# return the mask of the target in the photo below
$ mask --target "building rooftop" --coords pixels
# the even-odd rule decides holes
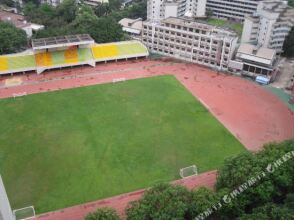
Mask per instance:
[[[120,24],[124,27],[132,28],[133,29],[142,30],[142,25],[143,27],[142,22],[143,24],[142,20],[143,19],[138,18],[140,19],[132,19],[128,18],[124,18],[120,20],[119,23]]]
[[[13,24],[18,28],[22,28],[27,27],[31,25],[31,23],[27,22],[24,16],[19,14],[17,14],[10,12],[2,10],[0,10],[0,20],[2,21],[9,22]]]
[[[253,45],[249,44],[241,44],[239,48],[238,49],[236,57],[242,59],[250,60],[251,61],[261,63],[268,65],[272,65],[273,62],[275,58],[276,52],[274,49],[270,49],[262,47],[259,48]]]
[[[271,59],[275,56],[275,52],[276,53],[274,49],[272,49],[261,47],[263,48],[259,48],[256,53],[256,56],[267,59]]]
[[[94,44],[94,40],[92,39],[90,35],[86,34],[81,34],[79,35],[72,35],[53,37],[47,38],[33,39],[32,42],[32,47],[34,50],[51,48],[55,48],[67,46],[79,45]]]
[[[241,44],[238,50],[238,52],[242,53],[251,54],[252,54],[255,47],[254,45],[248,44]]]
[[[282,1],[272,0],[267,0],[269,1],[265,1],[261,2],[262,8],[262,9],[271,13],[278,13],[279,15],[279,17],[277,21],[290,21],[294,22],[294,8],[288,5],[286,2]]]
[[[182,17],[181,18],[175,17],[167,17],[169,18],[164,19],[160,22],[165,23],[166,23],[178,25],[183,26],[200,29],[201,30],[209,32],[207,34],[223,36],[230,37],[237,37],[237,33],[234,32],[226,28],[217,27],[217,26],[209,24],[201,20],[196,20],[196,21],[190,18]]]

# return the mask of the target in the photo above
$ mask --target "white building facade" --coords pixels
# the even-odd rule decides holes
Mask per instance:
[[[235,50],[238,39],[237,35],[233,32],[225,30],[206,24],[193,21],[190,19],[170,17],[157,24],[149,21],[143,22],[142,41],[148,48],[152,52],[172,57],[186,61],[200,64],[221,70],[228,70],[228,64]]]
[[[207,10],[211,10],[213,12],[213,16],[220,18],[232,20],[244,21],[246,15],[252,15],[257,10],[258,4],[260,0],[207,0]]]
[[[294,25],[294,8],[289,6],[281,1],[264,1],[259,4],[256,14],[251,16],[247,16],[245,20],[242,34],[241,43],[249,43],[268,48],[275,49],[279,54],[284,50],[282,50],[285,38],[288,34]]]
[[[44,4],[46,3],[47,4],[51,5],[55,7],[62,3],[64,1],[62,0],[41,0],[41,3]]]
[[[206,13],[206,0],[147,0],[147,20],[155,22],[158,22],[163,19],[170,17],[180,17],[184,16],[189,17],[205,17]]]

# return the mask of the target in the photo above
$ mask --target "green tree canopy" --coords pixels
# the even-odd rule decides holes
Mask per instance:
[[[287,35],[283,45],[284,55],[287,57],[293,57],[294,55],[294,25],[291,30],[288,35]]]
[[[73,21],[75,19],[79,9],[78,4],[76,0],[65,0],[61,3],[63,4],[58,5],[56,9],[57,11],[58,16],[62,17],[67,23],[69,23]]]
[[[123,39],[124,35],[123,34],[122,28],[115,20],[110,17],[100,17],[97,22],[94,23],[93,27],[88,30],[88,32],[96,42],[100,43],[113,42],[119,41]]]
[[[14,53],[15,52],[19,51],[25,47],[27,43],[27,39],[26,34],[23,30],[17,28],[13,25],[9,23],[0,21],[0,54]]]
[[[257,208],[253,209],[253,212],[249,214],[245,214],[242,216],[237,219],[239,220],[282,220],[286,220],[293,219],[293,210],[291,215],[291,210],[283,206],[272,203],[268,203],[268,204],[261,206]]]
[[[110,208],[102,208],[98,209],[94,212],[88,214],[84,219],[87,220],[119,220],[119,218],[115,210]]]
[[[111,11],[111,9],[108,3],[99,3],[95,8],[95,12],[98,17],[105,16],[109,15]]]
[[[197,216],[206,211],[214,205],[216,205],[219,200],[221,199],[218,194],[204,187],[202,187],[196,190],[192,191],[191,192],[191,200],[189,204],[188,219],[195,219]],[[216,215],[214,214],[213,214],[209,217],[211,218]]]
[[[175,186],[167,184],[159,184],[151,189],[146,191],[142,199],[131,203],[130,204],[126,211],[127,219],[132,220],[154,219],[161,220],[165,220],[169,219],[180,220],[184,219],[187,214],[189,206],[189,202],[191,197],[189,191],[185,188],[181,186]]]
[[[293,192],[294,180],[294,159],[290,160],[278,167],[276,167],[277,161],[285,155],[294,150],[294,141],[292,140],[277,144],[275,143],[265,146],[263,150],[255,154],[249,153],[239,155],[226,161],[222,169],[220,169],[216,185],[217,190],[226,190],[230,192],[236,189],[248,180],[254,177],[255,184],[250,187],[246,188],[246,190],[238,195],[238,197],[220,211],[223,218],[224,219],[228,217],[233,218],[237,217],[241,214],[251,210],[266,203],[274,201],[280,203],[285,197],[289,193]],[[257,175],[261,176],[262,178],[258,180]],[[264,172],[266,176],[262,176]]]

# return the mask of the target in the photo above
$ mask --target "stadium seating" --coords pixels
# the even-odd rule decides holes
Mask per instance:
[[[8,62],[6,57],[0,57],[0,71],[4,71],[8,70]]]
[[[118,49],[120,55],[126,55],[139,54],[143,54],[147,52],[146,48],[140,43],[136,42],[131,42],[133,43],[125,44],[119,44],[117,45]]]
[[[116,43],[95,45],[92,49],[93,56],[95,60],[99,60],[116,59],[125,58],[136,57],[136,55],[146,54],[147,56],[148,52],[147,50],[140,42],[132,41],[128,41],[130,42]]]
[[[68,48],[70,49],[60,51],[46,52],[36,54],[36,62],[38,67],[50,67],[63,66],[71,64],[78,64],[82,62],[86,62],[92,59],[92,57],[91,52],[89,48],[78,48],[80,49],[74,48]]]
[[[34,55],[17,55],[13,56],[4,56],[0,57],[0,71],[6,72],[13,71],[19,71],[23,70],[34,69],[35,65],[35,60]]]
[[[85,62],[89,60],[93,59],[91,51],[89,48],[80,48],[78,51],[78,55],[80,63],[81,62]]]
[[[35,52],[35,54],[18,54],[6,56],[0,56],[0,74],[12,73],[31,70],[35,70],[39,73],[47,69],[72,65],[72,66],[87,63],[93,66],[95,65],[95,61],[105,61],[118,59],[133,58],[143,56],[148,56],[148,51],[145,46],[141,43],[137,41],[127,41],[123,42],[112,43],[102,44],[97,44],[90,48],[83,48],[71,47],[65,50],[59,50],[47,52]]]
[[[52,57],[50,52],[42,52],[44,53],[39,53],[35,54],[36,64],[38,66],[46,66],[44,67],[52,66]]]
[[[66,65],[67,64],[72,64],[77,63],[79,62],[78,58],[78,54],[77,49],[68,49],[64,51],[64,56]]]
[[[111,58],[118,56],[118,50],[116,45],[112,44],[108,44],[108,45],[98,45],[92,48],[93,54],[93,55],[96,59],[100,59]]]

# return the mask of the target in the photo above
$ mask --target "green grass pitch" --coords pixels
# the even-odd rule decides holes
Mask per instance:
[[[216,169],[223,163],[224,159],[246,150],[207,110],[172,76],[155,77],[128,81],[114,84],[108,84],[30,95],[14,99],[8,99],[0,100],[0,172],[4,180],[13,209],[31,205],[35,206],[37,213],[41,213],[119,194],[150,186],[158,182],[179,179],[179,169],[196,163],[200,172]]]

